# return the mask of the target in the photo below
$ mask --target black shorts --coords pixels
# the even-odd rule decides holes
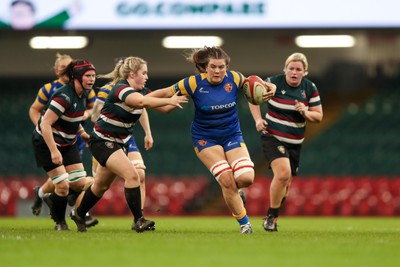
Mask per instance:
[[[47,172],[48,172],[60,166],[52,163],[51,155],[50,151],[47,145],[43,139],[33,137],[32,141],[36,162],[38,167],[42,167]],[[71,145],[63,147],[57,147],[61,154],[63,158],[63,165],[68,166],[73,164],[82,163],[82,161],[76,144]]]
[[[295,145],[282,142],[278,140],[274,137],[270,135],[261,135],[261,140],[263,152],[267,160],[269,165],[270,165],[273,160],[284,157],[289,159],[291,167],[291,172],[293,176],[296,176],[298,172],[299,164],[300,159],[301,145]]]
[[[120,149],[122,149],[123,150],[125,154],[127,154],[127,150],[125,146],[121,144],[107,140],[97,139],[91,136],[89,140],[89,147],[91,151],[92,155],[98,162],[101,166],[105,167],[108,159],[114,152]]]

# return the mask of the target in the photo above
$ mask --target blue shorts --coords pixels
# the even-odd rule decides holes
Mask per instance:
[[[128,142],[128,153],[133,152],[140,152],[140,151],[137,145],[133,136],[132,136]]]
[[[237,134],[231,136],[225,137],[227,136],[219,137],[211,137],[213,138],[202,136],[204,137],[196,136],[192,136],[193,147],[197,153],[206,148],[218,145],[222,146],[225,152],[226,152],[235,148],[240,147],[245,147],[245,145],[243,137],[241,133],[237,133]]]

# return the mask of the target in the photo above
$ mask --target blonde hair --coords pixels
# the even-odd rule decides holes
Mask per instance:
[[[64,60],[69,60],[71,62],[73,60],[71,56],[70,55],[57,53],[56,55],[56,59],[54,65],[54,70],[57,70],[59,66],[61,61]]]
[[[287,67],[290,62],[296,61],[300,61],[303,65],[304,70],[306,76],[308,73],[308,62],[306,57],[303,53],[295,52],[288,57],[285,62],[284,71],[285,72]]]
[[[115,84],[122,80],[127,79],[131,71],[135,73],[140,69],[142,65],[147,65],[147,63],[144,59],[137,57],[132,57],[132,56],[119,61],[115,66],[114,70],[111,72],[107,74],[102,75],[98,75],[99,78],[103,78],[110,79],[112,84]]]

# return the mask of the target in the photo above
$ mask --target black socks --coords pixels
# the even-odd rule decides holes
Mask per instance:
[[[76,211],[78,216],[82,218],[85,218],[86,213],[101,199],[101,197],[97,197],[92,191],[90,186],[85,192],[85,193],[79,206]]]
[[[135,187],[137,188],[124,188],[125,192],[125,197],[128,205],[134,217],[134,220],[136,223],[138,219],[143,216],[141,208],[141,196],[140,187]]]

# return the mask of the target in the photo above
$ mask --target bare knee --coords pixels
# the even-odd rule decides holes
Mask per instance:
[[[223,191],[228,191],[237,192],[237,186],[235,181],[231,173],[232,172],[228,172],[226,173],[225,173],[219,177],[218,181]]]
[[[139,181],[141,185],[144,184],[145,184],[145,171],[142,169],[136,169],[138,170],[139,180]]]
[[[87,188],[89,188],[94,182],[94,178],[91,176],[87,176],[85,180],[85,183],[83,187],[83,191],[87,190]]]
[[[134,159],[132,160],[131,161],[133,165],[134,165],[137,171],[139,177],[139,181],[141,185],[145,183],[145,173],[146,167],[143,160],[139,159]]]
[[[98,183],[97,182],[92,184],[91,189],[94,194],[98,196],[102,196],[110,187],[112,185],[108,184]]]
[[[281,171],[281,172],[274,174],[274,178],[273,179],[277,182],[283,186],[288,186],[291,180],[291,172],[289,171]]]
[[[235,178],[238,188],[242,188],[247,187],[253,184],[254,180],[254,170],[243,174]]]
[[[69,192],[69,185],[68,181],[65,180],[56,184],[55,185],[55,190],[57,194],[57,195],[62,196],[67,196]]]

